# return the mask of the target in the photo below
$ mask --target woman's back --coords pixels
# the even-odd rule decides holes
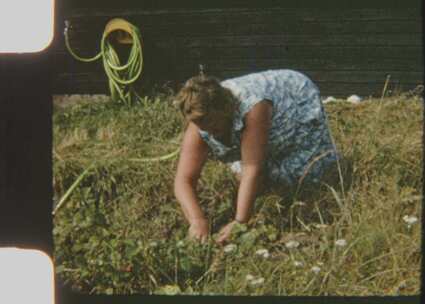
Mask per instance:
[[[256,103],[266,100],[271,102],[273,107],[272,122],[269,132],[267,166],[271,178],[275,180],[283,180],[287,183],[292,184],[296,183],[312,159],[327,151],[332,151],[311,167],[311,177],[315,182],[326,164],[336,160],[336,153],[328,129],[326,115],[320,97],[320,92],[316,85],[305,75],[296,71],[286,69],[282,70],[269,70],[222,81],[221,85],[230,90],[240,103],[239,107],[234,118],[232,133],[232,147],[226,146],[206,132],[200,131],[201,137],[205,140],[212,150],[214,155],[223,161],[232,163],[233,171],[240,171],[240,156],[241,136],[244,126],[244,117]]]

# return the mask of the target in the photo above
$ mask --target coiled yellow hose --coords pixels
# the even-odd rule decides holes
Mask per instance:
[[[111,94],[111,98],[115,101],[130,104],[140,99],[133,85],[140,76],[142,72],[143,65],[142,42],[142,38],[139,29],[125,20],[120,18],[114,18],[108,22],[102,36],[100,48],[100,52],[93,57],[88,58],[84,58],[76,54],[72,49],[69,42],[68,31],[68,23],[64,32],[66,46],[71,55],[76,59],[83,62],[92,62],[102,58],[104,68],[109,81],[109,86]],[[127,33],[132,39],[124,43],[132,43],[131,50],[127,62],[121,65],[118,55],[109,41],[108,36],[115,31],[121,31]]]

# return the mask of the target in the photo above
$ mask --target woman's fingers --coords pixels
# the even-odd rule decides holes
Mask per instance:
[[[216,242],[220,244],[223,244],[227,239],[230,235],[230,229],[229,225],[228,225],[221,229],[218,235],[217,241]]]
[[[199,227],[193,226],[189,229],[189,237],[196,240],[201,242],[202,243],[206,243],[208,239],[208,231],[203,229],[196,229]],[[233,221],[225,226],[218,232],[216,242],[217,243],[221,245],[226,242],[229,238],[231,234],[232,228],[234,224]]]
[[[207,241],[208,237],[208,231],[200,231],[196,229],[190,228],[188,233],[188,237],[193,240],[200,241],[201,243],[205,243]]]
[[[189,228],[188,234],[192,239],[196,239],[198,241],[204,242],[207,240],[209,232],[208,226],[208,222],[204,219],[199,219],[201,220],[193,220]]]
[[[227,240],[229,235],[225,234],[222,235],[222,236],[217,239],[217,243],[222,244]]]

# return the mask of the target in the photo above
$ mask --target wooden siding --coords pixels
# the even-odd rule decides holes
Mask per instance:
[[[144,9],[135,7],[131,9],[110,8],[96,9],[84,7],[70,8],[63,12],[63,18],[71,21],[72,27],[70,31],[71,44],[78,53],[87,56],[95,54],[99,48],[100,38],[106,23],[113,17],[123,17],[140,28],[143,37],[144,69],[141,89],[167,83],[176,89],[182,81],[198,73],[198,63],[206,64],[208,73],[224,79],[266,69],[287,68],[302,71],[317,83],[323,95],[344,96],[353,94],[378,96],[381,92],[387,75],[391,75],[390,89],[412,89],[423,82],[423,53],[421,9],[419,1],[406,1],[408,5],[401,9],[397,7],[376,7],[338,6],[332,8],[306,5],[301,7],[283,6],[283,0],[273,6],[244,8],[235,2],[235,7],[181,8],[156,8]],[[57,47],[54,58],[57,68],[53,91],[57,94],[84,93],[107,93],[107,81],[100,61],[93,63],[81,63],[72,58],[64,47],[63,35],[57,38]]]

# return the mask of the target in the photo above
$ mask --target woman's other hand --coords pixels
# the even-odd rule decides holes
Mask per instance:
[[[232,221],[225,226],[219,231],[217,240],[216,241],[217,243],[222,245],[223,244],[227,241],[228,241],[229,237],[230,237],[233,226],[238,222],[236,221]]]
[[[189,238],[198,240],[202,242],[203,243],[207,241],[208,236],[209,232],[208,225],[208,221],[205,219],[194,219],[196,220],[191,220],[190,226],[188,232],[188,234]]]

